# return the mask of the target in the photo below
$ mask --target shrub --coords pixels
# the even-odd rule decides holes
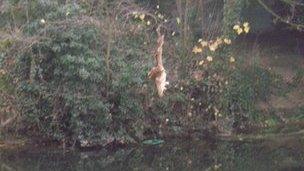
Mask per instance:
[[[105,145],[117,141],[121,143],[132,142],[141,134],[141,129],[132,129],[133,125],[137,125],[137,128],[141,128],[143,112],[142,102],[143,100],[138,92],[144,83],[142,78],[146,75],[141,65],[132,65],[142,52],[131,51],[127,55],[119,50],[119,46],[126,48],[133,46],[133,42],[126,37],[127,42],[119,43],[110,49],[112,59],[107,59],[107,44],[109,40],[109,36],[105,34],[105,27],[96,18],[82,15],[83,9],[76,4],[59,7],[45,15],[46,18],[42,20],[38,19],[28,24],[25,34],[36,38],[32,45],[28,46],[26,51],[19,49],[16,59],[15,69],[11,71],[16,83],[17,91],[21,114],[21,123],[29,133],[54,139],[71,144],[77,144],[84,146]],[[68,16],[64,13],[68,10],[72,12]],[[129,57],[135,58],[132,62]],[[110,66],[106,63],[111,60]]]
[[[270,90],[273,83],[273,75],[269,71],[262,68],[256,65],[246,68],[239,68],[233,71],[230,78],[222,99],[224,103],[223,104],[227,114],[234,115],[238,114],[251,120],[255,120],[257,119],[255,103],[260,100],[265,101],[270,94],[271,90]]]

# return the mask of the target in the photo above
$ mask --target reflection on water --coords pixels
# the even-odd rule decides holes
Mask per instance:
[[[133,148],[127,148],[118,150],[114,152],[110,152],[103,150],[98,151],[82,152],[77,151],[63,152],[62,150],[46,149],[39,150],[37,149],[13,151],[7,150],[0,152],[0,169],[6,171],[14,170],[27,171],[36,171],[40,170],[44,171],[55,170],[69,171],[92,170],[158,170],[248,170],[304,170],[304,144],[303,137],[295,138],[280,138],[279,140],[247,142],[235,141],[220,141],[208,142],[198,141],[180,142],[172,141],[159,146],[144,146]]]

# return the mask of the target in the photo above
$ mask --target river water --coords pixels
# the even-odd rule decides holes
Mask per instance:
[[[287,137],[282,137],[274,138],[267,140],[253,140],[249,141],[241,140],[214,140],[210,141],[196,140],[171,140],[159,145],[141,145],[136,147],[119,149],[115,151],[100,150],[90,151],[65,150],[53,148],[38,148],[6,150],[1,150],[0,155],[0,169],[4,171],[61,171],[120,170],[141,170],[146,171],[153,170],[157,171],[178,170],[200,170],[204,171],[219,170],[254,170],[259,171],[282,170],[304,170],[304,141],[303,136]]]

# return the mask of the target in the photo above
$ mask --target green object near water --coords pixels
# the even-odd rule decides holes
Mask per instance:
[[[158,139],[152,139],[148,140],[144,140],[142,143],[146,145],[158,145],[164,143],[164,140]]]

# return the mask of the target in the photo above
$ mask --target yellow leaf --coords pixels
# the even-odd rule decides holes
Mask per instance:
[[[231,40],[227,38],[225,38],[224,40],[224,44],[225,43],[229,45],[231,44]]]
[[[236,30],[237,30],[241,27],[238,25],[234,25],[233,29]]]
[[[245,27],[249,27],[249,23],[247,22],[246,22],[242,25]]]
[[[206,41],[202,41],[199,43],[203,46],[201,47],[205,47],[208,46],[208,42]]]
[[[201,60],[199,63],[200,66],[204,64],[204,60]]]
[[[145,14],[142,14],[138,17],[142,20],[146,19],[145,18]]]
[[[213,61],[213,57],[211,56],[207,56],[206,60],[207,58],[207,61],[212,62]]]
[[[161,14],[158,14],[158,18],[163,19],[165,17]]]
[[[214,42],[218,45],[222,44],[223,42],[224,41],[220,38],[217,38],[216,42]]]
[[[178,17],[176,18],[177,24],[180,24],[181,22],[180,18]]]
[[[234,57],[230,57],[229,61],[232,63],[236,62],[235,61],[235,58]]]
[[[243,29],[241,28],[240,28],[236,30],[237,34],[239,35],[243,33]]]
[[[218,49],[218,44],[216,43],[214,43],[210,45],[209,46],[210,51],[214,51],[212,52],[216,51],[217,47]]]
[[[43,24],[45,24],[47,22],[43,19],[42,19],[39,21]]]
[[[196,47],[198,46],[195,46],[192,51],[193,53],[197,54],[198,53],[202,53],[202,48]]]
[[[0,69],[0,75],[5,75],[6,73],[6,71],[2,69]]]
[[[248,27],[245,27],[244,30],[245,33],[249,33],[250,29],[249,25]]]

